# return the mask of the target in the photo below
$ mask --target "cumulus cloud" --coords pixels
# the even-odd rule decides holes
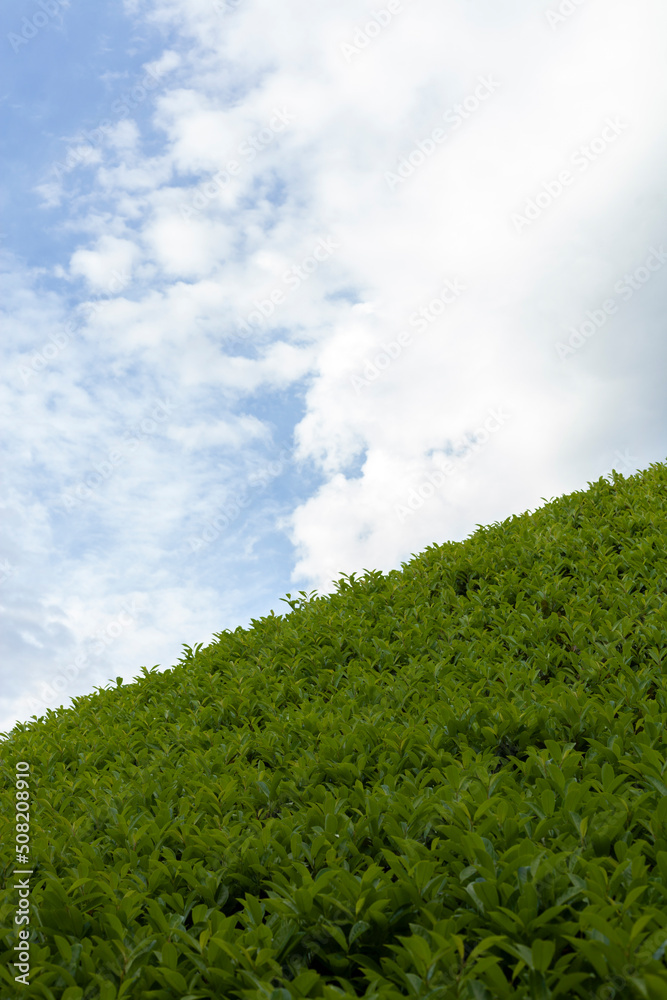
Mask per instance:
[[[8,385],[16,430],[7,451],[15,490],[7,501],[29,556],[8,545],[15,659],[28,665],[31,687],[88,656],[65,685],[63,697],[91,684],[115,663],[172,657],[182,641],[202,641],[226,624],[266,611],[291,584],[327,590],[340,571],[394,567],[430,542],[464,538],[478,524],[508,517],[616,468],[627,474],[664,457],[665,403],[659,372],[664,368],[665,214],[658,146],[667,97],[660,45],[667,14],[656,0],[588,0],[566,16],[550,17],[562,4],[402,1],[386,13],[345,0],[334,7],[250,0],[127,0],[126,15],[156,39],[142,67],[156,84],[137,108],[118,115],[85,163],[72,152],[70,166],[38,189],[51,207],[68,198],[60,226],[78,240],[66,257],[40,270],[12,263]],[[14,690],[5,705],[7,717],[28,705]]]
[[[94,291],[105,291],[113,288],[114,278],[118,286],[128,283],[131,279],[132,268],[139,255],[139,249],[132,241],[103,234],[98,240],[95,249],[79,249],[73,253],[70,262],[70,274],[84,278]]]

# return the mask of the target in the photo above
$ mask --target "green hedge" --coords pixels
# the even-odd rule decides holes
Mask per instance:
[[[289,612],[218,634],[213,645],[186,649],[177,667],[167,671],[145,670],[133,685],[104,689],[16,729],[2,742],[0,996],[8,998],[174,1000],[279,1000],[350,997],[497,1000],[547,998],[667,997],[667,767],[666,704],[667,466],[658,463],[636,477],[605,479],[523,515],[479,529],[463,542],[431,546],[395,572],[343,576],[331,597],[288,596]],[[30,764],[30,985],[16,984],[15,764]]]

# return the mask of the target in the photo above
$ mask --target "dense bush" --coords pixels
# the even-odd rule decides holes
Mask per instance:
[[[170,671],[145,670],[134,684],[100,691],[8,733],[3,745],[0,991],[3,997],[148,1000],[338,998],[556,998],[667,997],[667,863],[666,608],[667,466],[659,464],[632,478],[615,475],[528,513],[479,529],[464,542],[432,545],[397,571],[342,577],[331,597],[288,596],[289,614],[268,616],[193,649]],[[30,763],[31,972],[28,986],[15,983],[15,764]]]

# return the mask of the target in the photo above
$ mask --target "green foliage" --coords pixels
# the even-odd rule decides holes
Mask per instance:
[[[666,680],[667,466],[659,464],[627,480],[617,474],[529,513],[479,529],[463,542],[431,546],[395,572],[343,576],[331,597],[287,596],[289,614],[269,616],[186,650],[178,666],[163,673],[147,670],[132,684],[105,689],[13,730],[2,743],[0,942],[0,996],[64,1000],[291,1000],[297,998],[524,1000],[558,998],[667,998],[667,685]],[[31,762],[31,975],[28,987],[14,984],[14,762]]]

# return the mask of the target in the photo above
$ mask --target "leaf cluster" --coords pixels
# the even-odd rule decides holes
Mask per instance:
[[[431,546],[393,572],[342,576],[330,597],[286,595],[290,612],[254,620],[250,628],[220,632],[209,646],[186,647],[178,666],[163,672],[144,669],[134,684],[103,689],[14,729],[3,741],[0,811],[0,997],[19,995],[14,979],[14,761],[31,763],[31,984],[19,990],[25,1000],[285,1000],[315,998],[522,1000],[561,998],[667,998],[667,666],[667,551],[667,466],[659,464],[627,480],[619,475],[477,531],[462,542]]]

